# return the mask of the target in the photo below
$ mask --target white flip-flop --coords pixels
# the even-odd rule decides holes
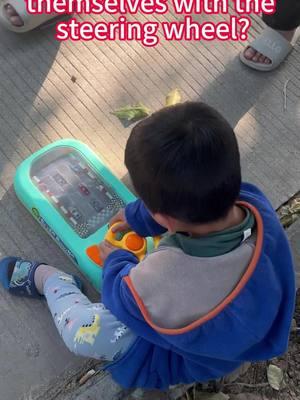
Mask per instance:
[[[293,45],[287,40],[279,33],[273,29],[268,26],[253,42],[248,45],[253,48],[253,49],[267,57],[271,60],[271,64],[266,64],[252,61],[247,59],[244,55],[244,49],[240,54],[240,59],[243,63],[249,67],[259,71],[267,72],[272,71],[278,67],[286,58],[293,48]],[[295,39],[294,36],[293,43]]]
[[[43,14],[39,15],[29,14],[26,9],[26,4],[25,0],[0,0],[0,23],[10,30],[15,32],[22,33],[27,32],[34,29],[43,24],[59,16],[56,14]],[[16,26],[12,25],[6,16],[5,10],[5,6],[9,4],[12,6],[20,16],[24,23],[24,25],[20,26]]]

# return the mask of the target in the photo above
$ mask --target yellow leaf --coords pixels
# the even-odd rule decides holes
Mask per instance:
[[[271,387],[276,390],[279,391],[281,388],[283,384],[283,373],[282,369],[272,364],[270,365],[269,366],[267,372],[268,381]]]
[[[180,103],[182,98],[180,91],[178,89],[174,89],[167,95],[166,100],[166,106],[171,106]]]

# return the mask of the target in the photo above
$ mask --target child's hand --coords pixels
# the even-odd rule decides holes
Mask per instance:
[[[102,261],[105,262],[108,256],[113,252],[119,249],[119,248],[114,246],[110,243],[106,241],[102,241],[99,246],[100,256]]]
[[[110,228],[113,224],[119,223],[117,225],[112,228],[112,232],[116,233],[117,232],[122,232],[126,231],[130,229],[130,226],[126,220],[125,211],[124,207],[123,209],[120,209],[118,213],[110,220],[109,224]]]

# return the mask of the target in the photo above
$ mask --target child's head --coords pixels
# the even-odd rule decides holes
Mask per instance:
[[[201,224],[213,222],[224,218],[233,206],[239,194],[241,179],[240,159],[237,141],[233,130],[227,121],[215,110],[204,103],[188,102],[160,110],[136,125],[133,129],[126,146],[125,155],[125,161],[135,189],[150,211],[154,214],[166,215],[184,223],[195,224]]]

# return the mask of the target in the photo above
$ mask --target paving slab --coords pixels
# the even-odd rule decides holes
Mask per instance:
[[[164,105],[164,99],[168,92],[176,87],[181,90],[184,100],[202,100],[218,108],[235,127],[240,145],[244,178],[257,184],[267,193],[276,208],[300,189],[300,43],[281,68],[273,73],[265,74],[254,72],[239,63],[238,54],[244,45],[238,42],[184,43],[164,42],[156,48],[145,48],[135,42],[125,43],[69,42],[60,44],[53,39],[53,28],[17,36],[0,28],[0,221],[0,256],[15,254],[44,261],[68,271],[76,272],[74,267],[57,246],[37,224],[15,197],[12,184],[16,166],[26,157],[43,146],[61,138],[75,138],[83,141],[99,154],[118,177],[127,180],[123,159],[124,147],[131,128],[124,128],[110,112],[119,107],[141,101],[153,110],[157,110]],[[46,306],[43,302],[12,298],[0,288],[0,380],[1,400],[32,399],[39,395],[44,399],[54,399],[63,394],[69,381],[90,367],[89,360],[78,358],[69,353],[58,336]],[[105,389],[105,399],[120,396],[120,392],[106,376],[100,386]],[[254,37],[264,26],[259,18],[255,18],[250,36]],[[89,287],[89,297],[97,301],[97,294]],[[171,14],[163,18],[175,18]],[[286,97],[282,93],[286,86]],[[294,233],[291,239],[299,237]],[[142,23],[145,17],[139,17]]]

